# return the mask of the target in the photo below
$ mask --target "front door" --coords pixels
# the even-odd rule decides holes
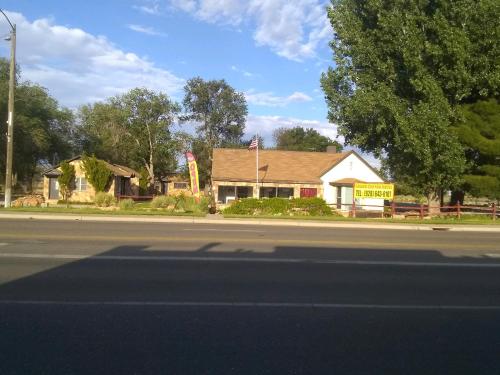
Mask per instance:
[[[344,205],[343,209],[347,211],[352,209],[353,201],[353,187],[345,187],[344,189],[345,191],[344,195],[345,194],[343,203]]]
[[[53,200],[58,199],[59,199],[59,187],[58,178],[56,177],[50,177],[49,180],[49,199]]]
[[[301,188],[300,191],[300,197],[302,198],[306,198],[317,197],[317,188]]]

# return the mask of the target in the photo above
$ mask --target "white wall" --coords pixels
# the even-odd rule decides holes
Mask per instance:
[[[351,154],[343,160],[337,165],[321,177],[321,181],[323,182],[324,193],[323,197],[328,204],[336,204],[336,188],[330,185],[330,183],[346,178],[353,178],[365,182],[385,182],[371,169],[355,154]],[[375,205],[383,205],[383,199],[364,199],[359,202],[360,204]]]

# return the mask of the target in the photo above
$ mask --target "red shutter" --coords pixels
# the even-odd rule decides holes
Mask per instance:
[[[317,197],[317,188],[301,188],[300,191],[300,197],[302,198]]]

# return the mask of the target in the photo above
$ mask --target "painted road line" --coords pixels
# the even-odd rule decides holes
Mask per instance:
[[[489,254],[484,254],[487,256],[493,258],[500,258],[500,253],[487,253]]]
[[[13,234],[7,233],[0,234],[0,239],[23,241],[30,239],[34,240],[55,241],[69,241],[74,242],[78,240],[88,242],[138,243],[139,242],[144,244],[155,243],[168,243],[169,245],[175,242],[186,243],[200,243],[241,244],[256,244],[271,245],[275,246],[284,245],[315,247],[341,248],[360,248],[387,249],[402,250],[406,249],[415,250],[473,250],[494,251],[498,250],[498,245],[468,244],[426,243],[419,243],[419,244],[404,242],[384,241],[359,241],[354,238],[347,240],[284,239],[280,239],[247,237],[223,238],[215,236],[197,237],[163,236],[105,235],[75,235],[56,234],[58,236],[42,234],[35,234],[27,232]]]
[[[460,268],[500,268],[500,263],[449,262],[387,261],[353,260],[320,259],[300,258],[282,258],[260,257],[240,257],[214,256],[210,257],[202,256],[162,256],[106,255],[63,254],[11,253],[0,253],[0,258],[19,259],[35,259],[58,260],[78,260],[99,261],[109,260],[116,261],[162,261],[167,262],[171,261],[204,262],[263,263],[300,264],[350,265],[369,266],[422,267],[437,267]]]
[[[211,307],[258,308],[308,308],[331,309],[367,309],[390,310],[458,310],[481,311],[500,311],[500,305],[416,305],[394,304],[354,304],[332,303],[305,303],[283,302],[225,302],[165,301],[67,301],[45,300],[0,300],[0,306],[19,305],[52,306],[115,306],[124,307],[128,306],[133,307],[137,306],[148,307]]]
[[[239,232],[258,233],[265,233],[267,232],[263,230],[259,230],[239,229],[218,229],[214,228],[209,229],[205,229],[199,228],[201,229],[182,229],[183,231],[196,232]]]

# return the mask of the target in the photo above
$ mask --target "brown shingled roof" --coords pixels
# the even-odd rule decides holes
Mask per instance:
[[[321,182],[320,177],[352,152],[337,153],[315,152],[284,151],[278,150],[259,150],[259,182],[298,183],[306,183],[317,184]],[[253,182],[256,178],[256,150],[236,149],[213,149],[213,157],[212,176],[214,180],[223,181],[244,181]]]
[[[138,172],[128,167],[116,164],[114,164],[104,161],[104,162],[110,171],[116,176],[130,177],[134,177],[139,176]]]
[[[110,163],[100,159],[98,159],[104,162],[107,168],[112,172],[114,176],[130,177],[131,178],[139,176],[139,173],[133,169],[125,166]],[[61,173],[59,170],[60,164],[48,170],[42,174],[48,177],[58,177]],[[83,158],[80,156],[76,156],[66,161],[70,162]]]

